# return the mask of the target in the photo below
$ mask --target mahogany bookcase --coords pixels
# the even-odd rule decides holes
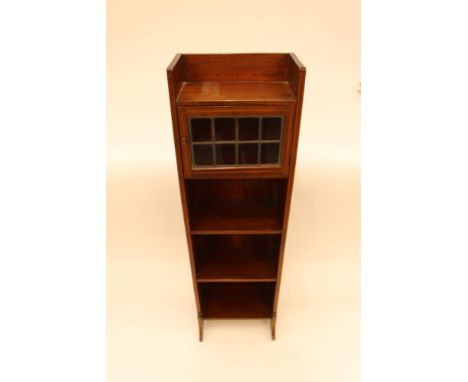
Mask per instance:
[[[199,325],[199,341],[203,340],[203,324],[205,319],[237,319],[270,318],[271,337],[275,339],[277,308],[296,158],[306,69],[293,53],[282,54],[177,54],[167,69],[167,74],[181,197]]]

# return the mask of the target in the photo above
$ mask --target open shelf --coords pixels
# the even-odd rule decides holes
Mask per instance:
[[[273,234],[282,232],[282,227],[287,180],[283,179],[191,179],[186,181],[187,196],[190,214],[191,234],[229,234],[233,233],[254,234]]]
[[[217,205],[210,209],[205,211],[201,209],[194,210],[192,217],[192,234],[226,234],[242,232],[246,234],[260,234],[281,233],[282,218],[275,209],[268,205],[230,203],[223,205]]]
[[[200,282],[242,282],[249,281],[253,282],[272,281],[276,281],[276,277],[278,261],[280,241],[280,235],[222,235],[208,236],[193,236],[193,244],[197,274],[197,280]]]
[[[203,318],[272,318],[275,284],[276,283],[270,282],[264,283],[199,283],[199,290],[202,314]]]
[[[217,103],[218,104],[242,104],[263,103],[278,104],[295,102],[295,96],[288,81],[239,81],[235,82],[231,81],[206,81],[204,82],[184,82],[182,85],[176,100],[179,105],[201,105]]]

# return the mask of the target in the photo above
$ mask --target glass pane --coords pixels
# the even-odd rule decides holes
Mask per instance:
[[[215,118],[215,141],[231,141],[235,140],[235,118]]]
[[[255,144],[239,144],[239,164],[257,164],[258,150],[258,144],[253,143]]]
[[[266,117],[268,118],[263,118],[262,125],[262,139],[265,140],[280,140],[281,136],[281,118],[277,117]]]
[[[235,145],[233,144],[217,144],[216,147],[216,164],[219,165],[230,165],[235,164]]]
[[[201,141],[211,141],[211,120],[207,118],[193,118],[190,120],[191,126],[191,133],[192,141],[198,142]]]
[[[239,140],[258,140],[259,138],[259,118],[239,118]]]
[[[279,143],[263,143],[261,147],[261,163],[264,164],[277,164],[279,161]]]
[[[199,165],[213,165],[213,154],[212,145],[210,144],[199,144],[197,145],[192,145],[193,155],[194,161],[194,165],[198,166]]]
[[[212,166],[259,165],[280,165],[281,157],[280,149],[282,137],[283,119],[280,115],[272,116],[223,116],[219,116],[189,118],[189,125],[190,131],[193,166]]]

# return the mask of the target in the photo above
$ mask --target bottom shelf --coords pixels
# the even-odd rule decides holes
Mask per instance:
[[[209,283],[199,283],[200,300],[203,318],[272,318],[275,287],[275,282],[231,283],[220,283],[213,282]]]

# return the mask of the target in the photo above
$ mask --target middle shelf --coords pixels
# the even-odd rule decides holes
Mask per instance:
[[[197,280],[200,282],[243,282],[247,281],[254,282],[276,281],[277,270],[281,237],[280,235],[194,235],[192,238],[195,261],[197,273]]]

